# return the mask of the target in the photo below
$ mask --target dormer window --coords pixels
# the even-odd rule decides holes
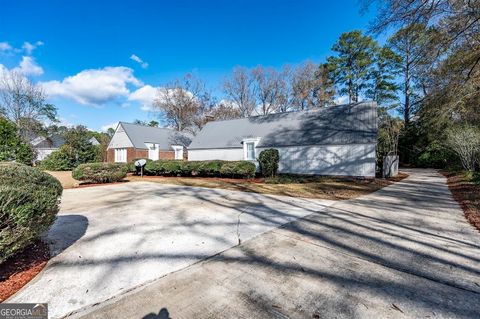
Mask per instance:
[[[244,155],[244,160],[255,161],[256,159],[256,147],[260,140],[260,138],[246,138],[242,140],[243,145]]]

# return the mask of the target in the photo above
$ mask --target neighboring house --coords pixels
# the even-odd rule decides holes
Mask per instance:
[[[40,161],[43,160],[54,151],[58,150],[65,142],[65,141],[61,136],[57,135],[53,135],[49,137],[38,136],[31,141],[31,144],[36,153],[36,161]]]
[[[375,177],[377,130],[377,110],[375,102],[364,102],[354,104],[333,106],[311,111],[290,112],[230,120],[208,122],[195,137],[188,148],[189,160],[249,160],[257,163],[258,156],[261,151],[268,148],[278,149],[280,155],[279,172],[286,173],[369,177]]]
[[[59,135],[55,135],[48,137],[39,136],[35,138],[30,142],[32,146],[36,153],[36,161],[41,161],[43,160],[54,151],[58,150],[66,141]],[[92,145],[98,145],[100,144],[96,138],[92,137],[89,141]]]
[[[171,129],[152,127],[122,122],[120,122],[117,127],[107,149],[107,162],[130,162],[138,158],[146,158],[154,160],[165,159],[187,159],[186,147],[191,143],[191,136]]]
[[[89,141],[92,145],[96,146],[100,145],[100,143],[95,137],[91,137],[89,140]]]

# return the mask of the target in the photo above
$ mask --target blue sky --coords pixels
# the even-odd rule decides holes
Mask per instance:
[[[279,67],[285,64],[296,64],[308,59],[319,62],[331,53],[330,48],[341,33],[355,29],[365,30],[372,18],[373,13],[361,14],[358,0],[330,1],[121,1],[2,1],[0,13],[0,68],[20,69],[34,81],[44,85],[50,99],[58,108],[62,123],[81,124],[96,130],[118,121],[149,120],[155,118],[146,104],[156,88],[190,72],[205,80],[212,90],[221,95],[220,84],[236,64],[252,68],[257,65]],[[134,61],[132,54],[139,58]]]

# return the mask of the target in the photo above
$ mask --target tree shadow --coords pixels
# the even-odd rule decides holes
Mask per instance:
[[[74,214],[76,215],[59,215],[56,220],[47,233],[43,234],[43,238],[49,245],[52,257],[59,254],[72,245],[85,235],[89,223],[86,216]]]
[[[169,312],[167,308],[161,308],[158,314],[154,313],[150,313],[142,317],[142,319],[171,319]]]

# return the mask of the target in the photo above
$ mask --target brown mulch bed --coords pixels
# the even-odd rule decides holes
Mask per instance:
[[[449,188],[452,193],[455,200],[459,203],[463,210],[467,221],[479,231],[480,231],[480,185],[475,183],[468,178],[466,176],[464,173],[444,172],[442,173],[447,177],[447,181]]]
[[[2,302],[14,294],[24,286],[38,274],[46,265],[50,257],[49,249],[47,244],[39,240],[28,247],[10,258],[2,264],[0,266],[0,302]]]

